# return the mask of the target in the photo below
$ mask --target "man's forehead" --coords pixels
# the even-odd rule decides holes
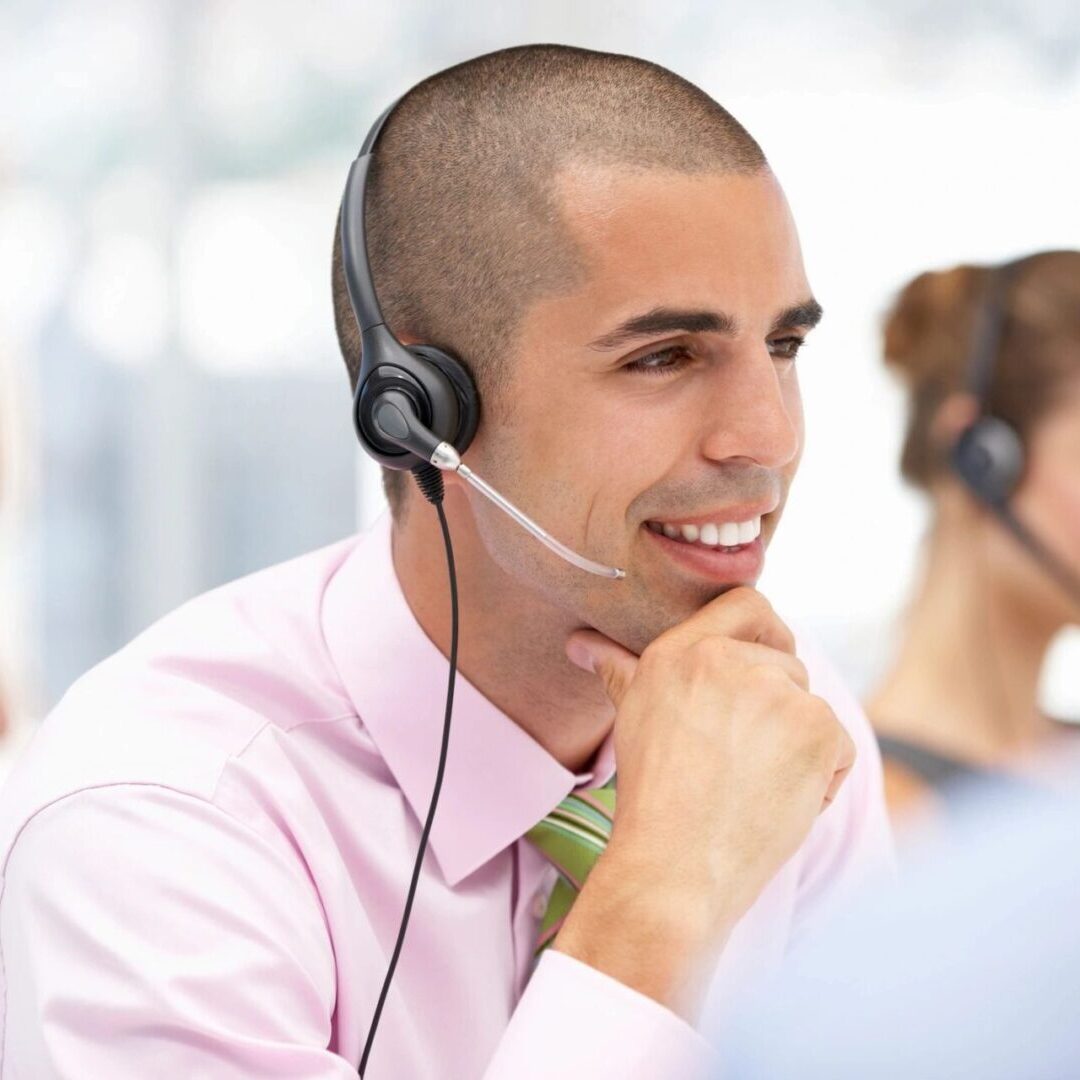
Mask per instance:
[[[782,190],[773,173],[767,168],[751,172],[712,171],[688,172],[681,170],[577,160],[563,165],[554,176],[553,189],[561,217],[579,239],[587,239],[590,234],[616,227],[624,219],[634,217],[645,205],[671,225],[681,217],[689,225],[700,223],[704,212],[712,219],[736,214],[740,206],[749,201],[784,217],[790,216]]]
[[[563,220],[586,270],[573,299],[606,325],[631,314],[659,307],[727,311],[738,317],[768,318],[810,297],[796,231],[784,195],[771,172],[764,170],[750,174],[681,172],[579,163],[558,173],[557,188]]]

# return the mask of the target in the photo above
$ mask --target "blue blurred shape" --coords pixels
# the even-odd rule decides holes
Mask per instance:
[[[847,1080],[1007,1080],[1060,1080],[1080,1078],[1080,798],[996,790],[970,794],[957,827],[907,867],[900,885],[865,896],[824,932],[793,952],[780,976],[709,1029],[725,1061],[724,1080]]]

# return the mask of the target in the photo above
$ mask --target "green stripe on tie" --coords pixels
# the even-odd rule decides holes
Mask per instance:
[[[524,835],[558,869],[559,875],[548,901],[534,954],[534,962],[556,936],[579,891],[610,837],[615,809],[615,775],[603,787],[587,789],[571,793],[555,808]]]

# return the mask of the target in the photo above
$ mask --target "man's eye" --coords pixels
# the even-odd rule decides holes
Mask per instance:
[[[643,356],[625,365],[624,370],[655,375],[668,375],[676,372],[692,359],[686,348],[681,346],[672,346]]]
[[[769,345],[771,355],[775,358],[781,359],[794,360],[798,353],[805,343],[804,338],[793,336],[772,341]]]

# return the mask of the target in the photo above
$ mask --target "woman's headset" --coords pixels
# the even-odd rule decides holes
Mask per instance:
[[[967,364],[966,389],[977,403],[978,415],[960,434],[952,445],[949,456],[950,468],[972,495],[992,512],[1042,567],[1080,605],[1080,579],[1037,538],[1015,514],[1010,503],[1023,479],[1026,466],[1026,449],[1021,435],[1012,424],[991,411],[989,397],[1000,354],[1007,318],[1009,291],[1025,259],[1004,263],[993,270],[986,290],[977,310],[972,345]]]

